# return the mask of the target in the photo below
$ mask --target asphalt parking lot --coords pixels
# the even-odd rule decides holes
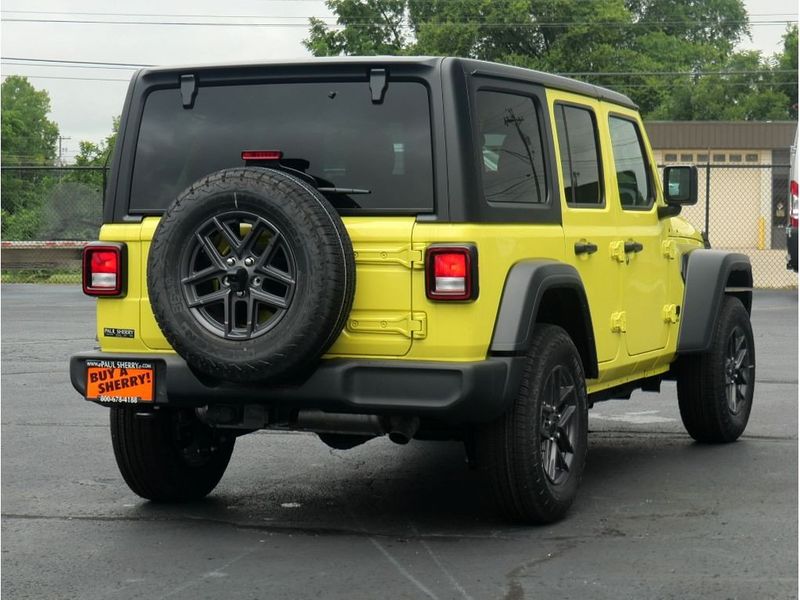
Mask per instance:
[[[82,400],[68,383],[68,355],[94,346],[94,301],[68,286],[3,285],[2,292],[2,592],[4,598],[149,599],[254,598],[431,598],[435,599],[534,598],[797,598],[798,477],[797,296],[796,292],[758,292],[755,297],[753,319],[757,356],[757,384],[751,422],[741,441],[727,446],[698,446],[682,431],[673,384],[665,384],[661,394],[637,394],[630,400],[599,404],[591,411],[589,459],[579,498],[565,521],[548,527],[512,527],[494,516],[479,475],[466,467],[460,444],[414,442],[402,448],[382,438],[350,451],[331,451],[312,435],[255,433],[239,440],[226,476],[208,500],[184,506],[153,505],[132,494],[119,476],[111,449],[106,410]]]

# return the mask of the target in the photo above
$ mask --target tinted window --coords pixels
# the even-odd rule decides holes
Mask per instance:
[[[601,170],[597,141],[597,129],[593,113],[589,110],[571,106],[557,105],[556,110],[557,129],[565,195],[568,204],[577,204],[601,206],[603,202],[603,193],[600,181]]]
[[[478,91],[477,96],[478,140],[482,155],[484,197],[491,202],[528,203],[543,203],[547,202],[542,140],[536,108],[531,98],[512,94],[486,91]]]
[[[643,145],[635,123],[626,119],[611,117],[609,122],[615,168],[621,205],[625,208],[647,208],[652,204],[653,198],[648,167],[645,159]]]
[[[428,95],[423,84],[411,82],[390,82],[382,104],[372,104],[369,84],[353,82],[319,83],[314,82],[200,87],[192,110],[183,108],[179,89],[154,90],[147,98],[138,139],[131,193],[131,212],[163,210],[181,191],[200,178],[219,169],[244,165],[240,153],[245,150],[281,150],[285,164],[314,176],[320,187],[368,189],[370,194],[328,194],[329,199],[339,208],[429,211],[433,208],[432,152]]]

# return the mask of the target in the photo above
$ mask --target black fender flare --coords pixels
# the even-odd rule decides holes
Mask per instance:
[[[496,355],[506,355],[523,354],[530,346],[542,299],[546,292],[557,289],[565,290],[574,295],[580,307],[580,313],[571,323],[583,337],[583,345],[579,340],[575,340],[582,357],[587,378],[596,378],[598,374],[596,349],[589,306],[583,283],[576,269],[568,264],[546,259],[532,259],[518,262],[512,266],[506,277],[490,347],[490,353]]]
[[[742,301],[749,314],[752,304],[752,268],[748,257],[740,253],[706,249],[697,249],[684,256],[683,276],[685,284],[678,339],[677,350],[681,354],[707,351],[710,346],[715,319],[726,293],[736,296]],[[728,281],[735,272],[735,282],[728,286]]]

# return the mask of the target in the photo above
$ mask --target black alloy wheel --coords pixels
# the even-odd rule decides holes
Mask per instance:
[[[736,325],[730,333],[725,360],[726,396],[728,408],[732,415],[738,415],[747,401],[747,399],[752,397],[751,389],[753,380],[754,366],[749,345],[748,339],[742,327]]]
[[[202,223],[184,250],[181,260],[181,282],[185,299],[192,314],[207,331],[222,338],[234,340],[248,340],[264,334],[277,324],[291,306],[297,282],[297,264],[290,247],[276,226],[263,217],[251,212],[234,210],[220,213]]]
[[[577,405],[577,391],[572,374],[562,365],[556,365],[549,374],[544,386],[544,396],[542,404],[540,431],[540,446],[541,458],[545,473],[549,481],[556,486],[562,483],[568,478],[574,458],[578,432],[576,415]]]

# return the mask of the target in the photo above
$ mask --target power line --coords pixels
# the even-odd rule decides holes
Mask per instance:
[[[604,72],[590,71],[558,72],[554,74],[570,77],[590,77],[601,76],[605,77],[626,76],[702,76],[717,75],[721,76],[759,74],[769,73],[774,74],[797,73],[792,69],[771,69],[767,71],[755,70],[712,70],[668,71],[630,71]],[[49,67],[72,66],[76,68],[125,67],[135,68],[152,67],[156,65],[94,61],[83,61],[56,59],[30,58],[20,57],[0,57],[4,63],[22,66],[38,66]],[[37,63],[56,63],[54,64],[37,64],[27,65],[21,62],[10,62],[13,61],[29,61]]]
[[[50,11],[6,10],[0,10],[0,13],[58,15],[68,16],[72,15],[93,16],[124,17],[144,17],[183,18],[212,18],[249,19],[267,19],[271,18],[278,19],[308,19],[312,18],[319,19],[335,19],[339,17],[332,15],[325,16],[271,15],[246,15],[224,14],[193,14],[161,13],[128,13],[106,12]],[[788,16],[790,15],[776,14],[768,16]]]
[[[23,18],[4,18],[3,22],[47,23],[56,24],[99,25],[132,25],[165,26],[220,27],[298,27],[307,28],[309,23],[276,23],[272,22],[240,23],[170,21],[110,20]],[[463,21],[430,21],[415,23],[417,25],[429,24],[433,25],[466,26],[478,25],[493,28],[516,27],[520,28],[541,27],[566,28],[581,26],[596,26],[624,28],[628,27],[651,26],[687,25],[684,21],[654,21],[618,22],[549,22],[541,21],[519,22],[497,22],[467,20]],[[777,25],[795,23],[795,20],[777,20],[765,21],[731,20],[719,19],[721,20],[700,20],[691,22],[695,24],[740,24],[752,26],[761,25]],[[337,23],[325,24],[329,27],[335,28],[354,27],[369,27],[377,25],[386,25],[385,21],[365,21],[348,22],[343,24]]]
[[[12,76],[24,77],[30,79],[68,80],[98,81],[130,82],[130,79],[112,78],[97,78],[89,77],[67,76],[50,76],[30,75],[15,73],[2,73],[0,77],[5,78]]]
[[[59,68],[82,69],[118,70],[134,70],[138,67],[99,66],[97,65],[82,65],[60,64],[33,63],[18,61],[13,61],[2,59],[2,63],[6,65],[22,66],[42,68]]]
[[[65,80],[94,81],[130,82],[130,79],[112,78],[101,78],[72,76],[48,76],[30,75],[15,73],[5,73],[0,76],[4,78],[11,76],[25,77],[31,79]],[[766,87],[792,85],[796,84],[796,80],[783,81],[734,82],[723,80],[713,82],[717,85],[728,86],[750,86],[761,85]],[[610,89],[627,88],[639,88],[654,87],[658,84],[640,84],[616,83],[609,84]],[[693,84],[693,82],[685,81],[669,82],[670,86],[681,85],[688,86]],[[631,75],[637,75],[637,73],[631,73]]]
[[[723,70],[715,71],[667,71],[659,72],[655,71],[603,72],[561,72],[556,74],[569,77],[586,76],[659,76],[663,75],[670,76],[678,76],[682,75],[691,76],[703,76],[716,75],[725,76],[729,75],[789,73],[796,73],[797,71],[793,69],[771,69],[769,70],[737,70],[727,71]]]
[[[77,64],[108,65],[113,66],[142,67],[149,67],[156,66],[150,64],[128,63],[111,62],[89,61],[66,60],[62,59],[46,59],[38,58],[16,57],[6,57],[0,57],[3,60],[10,60],[54,63]]]
[[[244,15],[230,14],[197,14],[175,13],[131,13],[109,12],[61,11],[31,10],[7,10],[0,10],[1,13],[71,16],[72,15],[118,17],[137,17],[190,18],[260,19],[290,19],[294,20],[303,19],[337,19],[338,15],[258,15],[248,14]],[[797,13],[781,12],[774,13],[750,13],[748,17],[790,17],[797,18]],[[743,20],[717,19],[708,19],[695,22],[747,22]],[[684,23],[684,21],[673,21],[672,23]],[[664,21],[651,21],[655,23],[664,23]]]

